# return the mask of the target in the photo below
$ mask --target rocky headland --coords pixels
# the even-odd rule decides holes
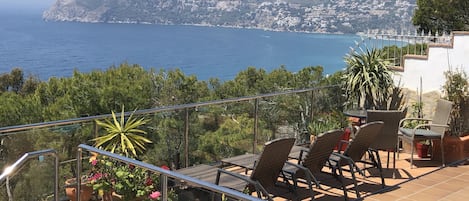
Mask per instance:
[[[286,0],[137,0],[57,0],[55,4],[42,14],[45,21],[68,21],[98,23],[132,23],[178,25],[193,25],[250,28],[279,31],[309,32],[324,33],[372,33],[376,32],[385,33],[405,33],[415,30],[411,22],[416,0]]]

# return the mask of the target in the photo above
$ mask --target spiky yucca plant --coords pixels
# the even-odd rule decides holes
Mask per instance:
[[[95,147],[101,147],[105,150],[113,153],[117,153],[122,154],[127,157],[137,157],[139,153],[143,153],[145,150],[145,143],[152,143],[152,141],[145,137],[147,133],[143,130],[137,128],[149,122],[143,118],[137,119],[133,117],[135,109],[126,120],[124,113],[124,107],[122,107],[122,111],[120,114],[120,118],[118,121],[116,114],[112,110],[112,121],[106,118],[104,121],[96,120],[97,125],[103,127],[107,132],[107,134],[93,139]]]
[[[365,50],[361,49],[361,52],[354,52],[344,59],[347,65],[346,72],[344,75],[344,84],[346,91],[348,97],[358,101],[360,107],[369,108],[374,108],[378,102],[382,101],[387,98],[390,87],[394,85],[392,76],[393,72],[388,67],[390,62],[382,58],[382,51],[375,49],[371,49],[366,48]]]

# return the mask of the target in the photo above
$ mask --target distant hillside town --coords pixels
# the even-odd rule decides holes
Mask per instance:
[[[411,20],[416,4],[416,0],[141,0],[137,1],[131,0],[57,0],[55,4],[42,14],[45,21],[67,21],[97,23],[131,23],[177,25],[193,25],[250,28],[279,31],[310,32],[325,33],[348,33],[352,34],[363,33],[387,33],[392,34],[414,32],[416,28],[412,25]]]

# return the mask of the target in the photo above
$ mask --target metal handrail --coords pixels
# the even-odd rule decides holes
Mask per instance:
[[[202,187],[212,191],[242,200],[261,200],[261,199],[227,188],[193,178],[173,171],[167,170],[162,168],[120,155],[99,149],[95,148],[95,147],[83,144],[78,145],[77,160],[77,189],[76,194],[77,200],[81,200],[80,199],[81,183],[82,161],[82,153],[84,150],[95,153],[112,158],[118,161],[133,165],[147,170],[160,173],[161,181],[161,185],[162,201],[168,201],[168,188],[166,180],[170,177],[182,181],[186,183],[191,183]]]
[[[289,90],[282,92],[278,92],[258,95],[241,97],[231,98],[219,100],[210,101],[177,105],[152,108],[148,109],[136,110],[134,114],[137,115],[148,114],[167,111],[181,110],[191,108],[195,108],[204,106],[229,103],[252,100],[290,94],[301,93],[333,87],[337,87],[337,85],[330,85],[319,87],[295,90]],[[54,121],[12,126],[4,127],[0,128],[0,136],[12,135],[11,132],[15,132],[28,130],[38,128],[57,126],[69,125],[73,124],[90,122],[90,121],[98,119],[103,119],[112,117],[112,114],[107,114],[103,115],[99,115],[83,117]],[[125,115],[129,115],[133,112],[126,112]],[[117,115],[121,113],[117,113]]]
[[[245,101],[250,101],[254,100],[256,102],[253,103],[255,112],[254,116],[255,120],[253,140],[253,154],[255,151],[255,145],[257,145],[257,126],[258,116],[257,111],[262,98],[266,98],[278,96],[305,93],[311,93],[311,98],[313,98],[314,91],[330,88],[335,88],[339,85],[331,85],[325,86],[294,90],[286,90],[282,92],[278,92],[258,95],[241,97],[231,98],[226,99],[194,103],[184,104],[179,105],[158,107],[140,110],[137,110],[133,113],[137,115],[142,115],[168,111],[173,111],[177,110],[182,111],[186,110],[186,116],[185,137],[186,141],[185,156],[185,164],[187,168],[189,163],[188,156],[189,151],[188,148],[188,128],[189,130],[188,121],[188,109],[195,109],[199,107],[220,104],[235,103]],[[76,124],[92,123],[96,120],[100,119],[111,118],[113,114],[106,114],[104,115],[99,115],[82,117],[63,120],[45,122],[22,125],[9,126],[0,128],[0,137],[14,135],[26,131],[42,128],[52,128],[58,126],[64,126]],[[198,184],[219,192],[219,187],[215,185],[197,180],[192,183]],[[178,179],[183,179],[187,181],[191,181],[195,179],[189,179],[183,175],[173,173],[172,175],[163,174],[167,180],[167,176],[173,176]],[[128,116],[133,112],[127,112],[123,114]],[[167,173],[165,170],[157,169],[162,173]],[[95,132],[97,132],[97,127],[95,127]],[[82,158],[79,159],[80,163]],[[223,188],[221,190],[227,190]]]
[[[2,181],[7,178],[13,173],[21,167],[30,159],[34,157],[46,155],[51,155],[55,157],[54,166],[55,175],[54,182],[54,200],[57,201],[59,200],[58,192],[59,186],[58,187],[59,173],[59,159],[56,151],[52,149],[48,149],[44,150],[36,151],[26,153],[10,166],[7,167],[0,176],[0,182],[4,182]]]
[[[124,115],[128,116],[132,114],[137,115],[154,114],[154,113],[170,111],[186,111],[186,115],[184,131],[184,137],[187,141],[184,145],[184,158],[185,166],[189,167],[189,146],[188,142],[189,128],[189,120],[188,116],[189,114],[188,110],[204,106],[223,104],[254,100],[254,122],[252,148],[252,152],[255,153],[256,151],[258,132],[258,110],[260,102],[259,99],[285,95],[303,93],[312,92],[316,90],[319,90],[338,87],[338,85],[329,85],[327,86],[323,86],[311,88],[291,90],[286,90],[282,92],[276,92],[272,93],[249,96],[232,98],[202,102],[176,105],[151,108],[147,109],[137,110],[133,112],[125,112]],[[63,126],[84,123],[92,123],[93,121],[108,118],[112,118],[112,114],[107,114],[101,115],[83,117],[70,119],[22,125],[4,127],[0,128],[0,137],[18,134],[23,131],[40,128],[45,128],[57,126]],[[94,134],[97,134],[97,126],[95,126]],[[315,107],[311,106],[311,110]],[[120,113],[115,114],[120,116]],[[314,104],[312,101],[311,104]],[[313,93],[311,93],[312,97]]]

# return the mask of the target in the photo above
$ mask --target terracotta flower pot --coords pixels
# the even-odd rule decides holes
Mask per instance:
[[[98,194],[101,199],[99,200],[104,201],[123,201],[123,197],[115,192],[112,188],[111,190],[98,190]]]
[[[66,187],[65,189],[67,197],[71,200],[69,201],[77,201],[76,194],[76,178],[71,178],[73,179],[67,179],[65,182]],[[82,183],[80,187],[80,192],[81,190],[80,196],[80,200],[83,201],[89,201],[91,198],[93,193],[93,189],[91,186],[87,186],[86,183]]]
[[[444,136],[443,141],[445,159],[445,163],[449,163],[464,159],[464,158],[469,157],[469,135],[461,137],[455,136]],[[434,146],[432,152],[432,160],[442,161],[441,160],[441,155],[440,140],[434,140],[433,142]]]
[[[342,136],[341,141],[349,141],[350,139],[351,132],[350,128],[345,128],[344,132]],[[341,143],[339,140],[339,142],[334,148],[334,150],[346,151],[344,150],[347,148],[348,144],[346,143]],[[339,145],[341,144],[341,146],[339,149]]]
[[[112,201],[114,200],[113,193],[112,191],[108,192],[104,192],[102,196],[102,201]]]
[[[310,144],[313,144],[316,138],[316,135],[311,134],[310,137]]]
[[[429,158],[428,153],[430,147],[431,146],[427,144],[417,143],[416,146],[417,153],[418,157],[423,158]]]

